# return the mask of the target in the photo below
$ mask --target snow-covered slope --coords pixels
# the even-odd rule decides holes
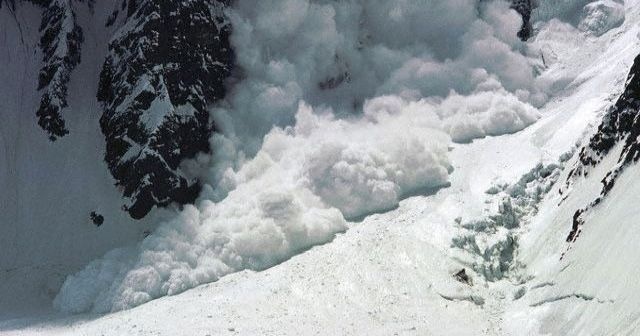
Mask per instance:
[[[121,2],[82,0],[38,1],[10,0],[0,2],[0,125],[0,274],[0,315],[12,316],[26,309],[48,305],[66,276],[112,248],[139,241],[164,215],[158,210],[138,222],[155,207],[171,207],[173,201],[189,203],[197,196],[200,186],[195,176],[186,177],[178,167],[181,162],[209,149],[208,138],[213,130],[205,107],[225,93],[221,83],[228,75],[231,56],[220,1],[181,1],[179,13],[173,10],[176,4],[167,1],[154,8],[153,3],[134,0]],[[129,41],[147,54],[125,55]],[[148,74],[158,91],[146,87]],[[136,92],[127,81],[139,84]],[[123,204],[129,204],[129,215],[122,208]],[[147,49],[142,41],[153,43]]]
[[[36,113],[39,109],[42,93],[37,90],[42,57],[39,50],[41,9],[29,3],[24,3],[13,10],[6,3],[0,10],[0,61],[3,65],[0,69],[0,168],[0,223],[2,230],[0,237],[0,311],[4,314],[19,314],[23,307],[36,307],[47,304],[68,273],[114,246],[133,241],[141,235],[146,225],[136,226],[120,209],[122,201],[102,159],[104,141],[100,136],[98,120],[100,116],[94,93],[98,82],[84,81],[79,78],[98,78],[100,50],[89,48],[82,49],[82,62],[72,71],[68,90],[65,127],[73,132],[52,143],[48,138],[48,133],[39,127]],[[84,30],[85,39],[97,44],[106,38],[104,30]],[[92,211],[107,215],[107,225],[97,228],[88,217]],[[85,6],[77,10],[90,11]],[[86,14],[78,17],[88,20]]]
[[[637,223],[638,211],[636,205],[640,199],[637,193],[639,168],[637,162],[638,75],[640,58],[635,58],[619,97],[614,97],[608,107],[602,110],[603,118],[584,141],[579,153],[562,177],[565,182],[545,201],[540,214],[532,223],[531,230],[524,239],[523,254],[530,271],[540,286],[511,308],[508,314],[512,320],[511,330],[522,330],[523,325],[528,326],[528,331],[550,332],[557,334],[633,335],[639,333],[637,283],[638,271],[632,266],[639,256],[635,241],[639,233]],[[617,42],[602,57],[617,57],[637,53],[637,35],[620,35]],[[636,25],[628,32],[636,34],[638,30]],[[638,9],[634,8],[627,16],[636,14]],[[629,64],[629,59],[625,57],[624,62]]]
[[[570,171],[581,164],[577,153],[586,146],[608,110],[624,90],[629,70],[639,51],[640,4],[637,0],[592,2],[591,7],[605,6],[597,25],[589,8],[581,18],[538,22],[527,48],[528,64],[534,64],[540,92],[554,95],[536,114],[537,121],[525,129],[493,134],[490,121],[477,127],[440,115],[436,121],[420,119],[412,111],[430,111],[429,103],[399,99],[373,100],[364,104],[365,121],[334,120],[304,105],[297,111],[297,126],[269,132],[257,157],[230,179],[235,183],[224,202],[207,202],[183,216],[191,221],[170,222],[134,249],[135,263],[105,256],[70,281],[61,298],[63,308],[79,303],[80,310],[93,307],[124,308],[142,303],[130,300],[132,292],[160,296],[168,292],[153,292],[156,288],[218,280],[173,296],[160,298],[134,308],[106,315],[67,316],[59,312],[0,323],[0,333],[10,335],[230,334],[257,335],[319,334],[430,335],[592,335],[635,334],[639,332],[634,261],[638,258],[634,242],[636,235],[638,167],[629,163],[602,202],[584,214],[581,236],[570,244],[565,241],[572,227],[574,213],[596,199],[602,188],[601,179],[617,165],[627,132],[617,135],[621,143],[601,158],[586,177],[569,178]],[[407,139],[430,143],[421,134],[445,136],[433,130],[444,119],[443,131],[455,140],[450,151],[441,151],[437,141],[428,151],[439,155],[441,161],[427,161],[436,169],[419,177],[435,183],[429,192],[412,193],[403,175],[389,173],[388,164],[394,162],[400,170],[411,171],[417,167],[399,159],[408,155],[393,145]],[[318,160],[336,157],[354,166],[358,176],[395,187],[374,194],[360,186],[356,192],[327,183],[324,173],[353,182],[339,171],[316,168]],[[332,241],[283,261],[301,248],[276,249],[266,244],[250,250],[251,243],[268,241],[254,238],[250,229],[257,226],[262,234],[273,234],[272,226],[292,230],[307,248],[348,227]],[[393,154],[368,166],[343,153],[365,153],[377,159],[369,144]],[[171,265],[179,276],[147,282],[150,267],[162,275],[161,265]],[[351,146],[342,151],[338,141],[328,148],[319,131],[330,129],[335,138],[347,137]],[[326,98],[339,107],[341,95],[304,91],[308,100]],[[306,218],[307,232],[276,215],[300,220],[302,213],[322,214]],[[356,219],[361,211],[385,210],[358,221],[344,222],[338,212]],[[277,265],[262,271],[243,271],[225,276],[231,270],[248,268],[242,265]],[[553,13],[543,6],[537,17],[568,17],[562,8]],[[262,74],[261,84],[282,80],[283,72]],[[253,8],[237,13],[236,22],[252,22]],[[311,78],[310,91],[324,74],[305,73],[298,85]],[[208,263],[219,261],[229,267],[211,275]],[[455,106],[456,99],[483,106],[482,101],[453,96],[446,107]],[[258,33],[272,34],[270,43],[285,43],[278,30]],[[243,225],[243,221],[252,222],[272,218],[273,226]],[[286,50],[288,58],[310,60],[295,50]],[[310,180],[309,184],[288,184],[299,174]],[[115,291],[107,285],[85,286],[114,278]],[[273,181],[283,182],[288,187],[273,194]],[[223,225],[230,219],[242,230],[234,231]],[[394,141],[365,140],[368,133]],[[352,83],[361,80],[356,69],[349,74]],[[297,207],[278,206],[292,197]],[[624,21],[614,11],[624,5]],[[371,204],[388,194],[387,203]],[[121,284],[138,291],[123,293]],[[83,290],[102,291],[96,298]],[[248,92],[259,86],[248,82]],[[123,276],[110,276],[109,272],[123,272]],[[470,281],[458,274],[463,268]],[[371,179],[370,170],[382,175]],[[96,269],[107,276],[93,276]],[[246,63],[260,58],[238,59]],[[297,159],[308,163],[300,168]],[[206,241],[212,237],[224,243]],[[388,131],[395,126],[403,132]]]

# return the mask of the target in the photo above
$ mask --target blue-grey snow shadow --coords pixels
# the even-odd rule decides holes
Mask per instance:
[[[451,186],[452,183],[448,182],[440,186],[432,187],[417,188],[410,191],[402,194],[399,201],[418,196],[427,197],[436,195],[441,189],[447,188]],[[359,223],[371,215],[380,214],[395,210],[399,207],[399,204],[394,205],[394,206],[387,208],[371,212],[361,215],[353,217],[344,217],[347,221],[355,223]]]

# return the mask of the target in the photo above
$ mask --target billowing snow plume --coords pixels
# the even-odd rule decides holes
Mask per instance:
[[[359,114],[364,100],[381,95],[395,95],[415,100],[425,97],[445,98],[452,94],[468,95],[475,91],[506,91],[516,96],[521,104],[528,103],[537,106],[545,102],[546,94],[536,87],[533,70],[523,53],[527,48],[516,35],[522,20],[506,1],[479,2],[466,0],[346,1],[268,0],[264,1],[239,1],[230,15],[234,33],[232,39],[244,79],[234,86],[228,98],[231,107],[217,109],[214,114],[218,123],[242,151],[252,156],[259,150],[263,137],[275,124],[283,126],[292,124],[300,99],[314,106],[331,106],[338,115]]]
[[[568,23],[578,28],[579,30],[592,35],[599,36],[614,28],[619,27],[623,23],[625,19],[624,0],[545,0],[539,2],[538,8],[533,11],[534,19],[544,21],[550,20],[556,18]]]
[[[502,1],[436,0],[387,1],[383,0],[267,0],[259,1],[239,0],[228,14],[233,26],[232,42],[237,56],[239,81],[232,87],[225,103],[213,108],[214,119],[224,132],[211,138],[214,154],[206,177],[211,186],[205,188],[198,206],[188,206],[172,221],[164,223],[138,246],[114,251],[67,279],[54,304],[62,310],[77,312],[92,310],[102,312],[128,308],[161,296],[174,294],[242,269],[265,269],[317,244],[323,244],[348,227],[346,220],[393,208],[405,196],[447,186],[451,167],[447,154],[451,141],[463,143],[482,137],[516,132],[538,120],[536,107],[547,101],[546,93],[537,86],[526,46],[516,36],[522,19]]]

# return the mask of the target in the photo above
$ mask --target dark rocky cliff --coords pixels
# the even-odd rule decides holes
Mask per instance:
[[[109,46],[109,51],[102,69],[97,97],[105,108],[100,124],[107,141],[105,159],[112,174],[130,202],[125,209],[135,218],[142,218],[155,206],[166,206],[172,202],[189,203],[194,201],[200,190],[199,181],[187,178],[178,167],[183,160],[210,150],[208,140],[215,128],[209,120],[207,106],[224,97],[225,93],[224,81],[229,76],[233,61],[233,53],[229,44],[230,27],[222,12],[228,1],[203,0],[174,1],[132,0],[119,11],[115,10],[109,21],[118,22],[120,16],[126,15]]]

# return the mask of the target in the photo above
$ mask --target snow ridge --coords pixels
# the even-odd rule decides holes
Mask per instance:
[[[571,231],[566,238],[567,242],[575,242],[581,231],[581,227],[585,222],[583,218],[586,212],[600,204],[614,186],[617,180],[627,167],[637,162],[640,157],[640,55],[635,59],[627,78],[624,91],[613,106],[609,109],[595,133],[584,147],[580,151],[579,160],[574,168],[570,171],[565,184],[565,193],[569,192],[576,179],[587,177],[593,167],[600,165],[604,158],[609,155],[613,155],[614,148],[621,146],[620,151],[615,153],[618,157],[617,162],[608,171],[601,181],[602,187],[599,196],[583,208],[576,210],[573,219]]]

